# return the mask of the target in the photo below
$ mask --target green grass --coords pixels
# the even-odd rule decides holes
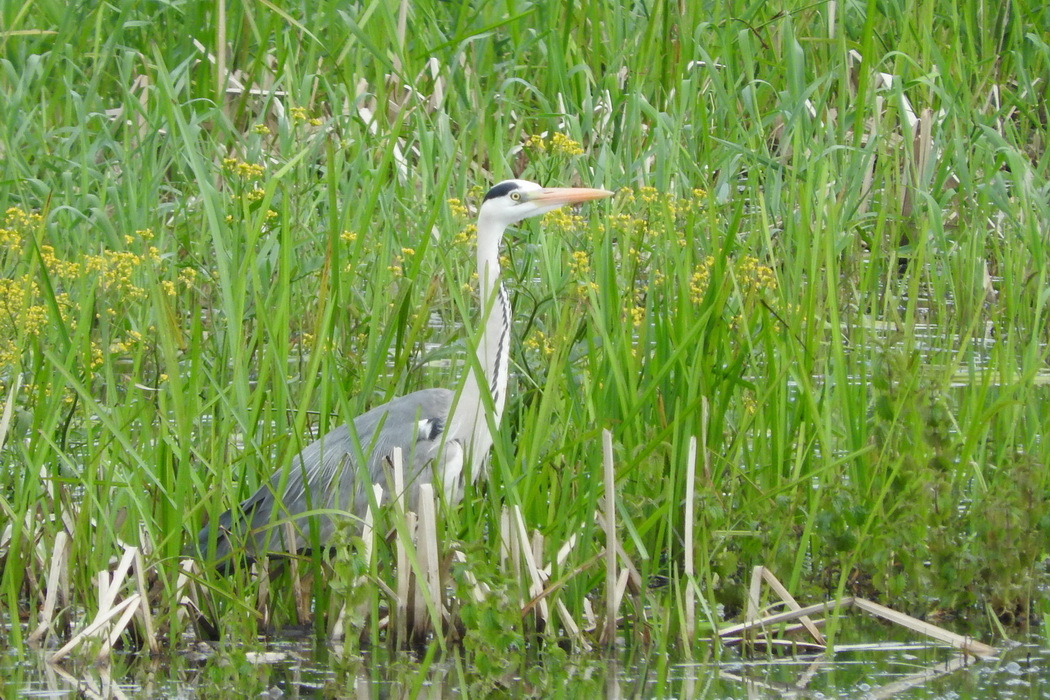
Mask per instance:
[[[673,648],[680,634],[686,448],[690,436],[708,436],[697,489],[695,560],[704,629],[741,610],[746,576],[757,563],[773,568],[800,600],[853,591],[918,615],[951,613],[980,627],[995,617],[1020,625],[1044,612],[1050,523],[1050,391],[1047,387],[1050,193],[1046,152],[1050,16],[1039,2],[949,5],[924,1],[839,4],[832,25],[826,4],[685,3],[680,17],[667,4],[410,2],[401,33],[398,3],[228,3],[223,24],[212,2],[68,4],[39,0],[0,8],[0,210],[8,210],[0,250],[0,381],[13,409],[1,454],[0,525],[10,528],[0,580],[0,608],[35,627],[50,548],[60,527],[71,533],[71,620],[96,605],[92,578],[125,543],[144,545],[160,592],[154,609],[177,647],[176,582],[180,558],[203,521],[234,505],[318,434],[399,393],[457,381],[439,360],[461,358],[472,309],[470,219],[447,200],[476,204],[487,186],[510,176],[623,190],[613,201],[523,226],[505,249],[515,317],[511,397],[486,485],[445,517],[444,545],[458,544],[468,559],[452,579],[468,570],[510,601],[528,600],[527,580],[498,564],[501,509],[520,504],[527,527],[543,533],[549,557],[575,533],[579,543],[550,577],[565,584],[551,597],[581,621],[588,595],[599,611],[605,586],[601,563],[588,566],[605,544],[593,514],[603,496],[600,429],[615,433],[619,537],[643,577],[669,576],[673,585],[626,598],[628,638]],[[525,661],[486,653],[524,640],[529,628],[510,606],[463,602],[467,649],[496,667]],[[233,641],[254,638],[258,581],[243,572],[231,581],[202,575]],[[315,577],[316,611],[357,595],[378,611],[383,595],[348,585],[364,564],[347,549],[329,577]],[[275,586],[270,620],[283,625],[294,619],[292,600]],[[391,552],[382,547],[372,575],[391,581]]]

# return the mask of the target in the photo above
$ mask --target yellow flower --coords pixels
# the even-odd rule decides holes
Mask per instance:
[[[584,150],[580,144],[564,134],[560,133],[555,133],[551,139],[551,152],[570,157],[583,154]]]
[[[252,127],[252,133],[260,135],[269,135],[271,132],[269,128],[264,124],[257,124]]]
[[[542,152],[546,152],[546,143],[542,135],[533,134],[528,137],[525,142],[524,147],[538,150]]]
[[[450,211],[455,218],[465,218],[470,214],[468,209],[459,198],[451,198],[446,201]]]
[[[345,243],[349,244],[355,242],[357,239],[357,235],[355,232],[347,231],[343,231],[340,236],[340,239]]]
[[[265,172],[265,165],[250,163],[233,158],[223,158],[222,165],[224,170],[243,179],[256,179],[262,177]]]
[[[460,245],[469,243],[476,235],[476,224],[469,224],[462,229],[453,239],[454,244]]]
[[[574,276],[585,276],[589,274],[590,270],[590,266],[588,254],[584,251],[579,250],[573,252],[570,261],[570,270]]]

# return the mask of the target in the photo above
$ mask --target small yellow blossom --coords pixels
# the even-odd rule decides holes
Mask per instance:
[[[648,186],[639,187],[638,196],[646,203],[656,203],[659,199],[659,194],[655,187]]]
[[[570,270],[574,276],[587,276],[590,271],[589,255],[584,251],[578,250],[573,252],[570,261]]]
[[[524,146],[526,148],[535,149],[545,153],[547,147],[543,135],[531,134],[526,140]]]
[[[294,107],[290,109],[290,114],[294,122],[298,123],[307,121],[309,118],[307,109],[302,107]]]
[[[554,349],[551,340],[541,331],[536,331],[525,340],[524,344],[526,348],[539,352],[546,357],[550,357],[553,353]]]
[[[414,256],[416,251],[412,248],[408,247],[402,247],[401,249],[402,255],[407,256]]]
[[[162,290],[166,296],[170,297],[174,297],[176,294],[176,288],[175,283],[169,280],[162,280],[161,283]]]
[[[633,327],[637,328],[641,326],[645,318],[645,308],[638,306],[632,306],[629,310],[630,315]]]
[[[465,218],[470,214],[468,209],[459,198],[450,198],[446,202],[452,215],[457,218]]]
[[[262,164],[257,164],[241,161],[235,158],[225,158],[222,163],[223,169],[243,179],[256,179],[262,177],[265,172],[265,168]]]
[[[253,134],[264,135],[269,135],[271,132],[269,128],[264,124],[259,123],[253,126],[251,130]]]
[[[550,146],[553,153],[571,157],[583,154],[584,150],[580,144],[566,135],[561,133],[556,133],[552,136]]]
[[[476,236],[476,224],[469,224],[462,229],[453,239],[453,243],[459,245],[466,244],[472,241]]]
[[[340,239],[345,243],[349,244],[354,243],[357,239],[357,235],[355,232],[347,231],[343,231],[340,235]]]
[[[695,268],[690,280],[690,298],[693,303],[700,303],[703,299],[706,293],[710,275],[710,271],[714,263],[714,257],[708,256]]]

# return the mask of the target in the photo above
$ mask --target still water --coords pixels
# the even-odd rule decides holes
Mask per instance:
[[[5,697],[63,698],[84,697],[125,698],[193,698],[200,697],[323,698],[557,697],[615,698],[1050,698],[1050,650],[1046,638],[1035,636],[1024,643],[998,642],[999,655],[982,661],[963,660],[947,648],[911,641],[838,646],[835,655],[743,655],[725,649],[714,658],[689,662],[638,652],[604,656],[536,653],[524,672],[482,676],[452,651],[446,657],[405,654],[343,655],[338,648],[306,640],[263,644],[253,651],[195,645],[180,653],[157,659],[136,655],[116,656],[108,667],[79,662],[52,667],[39,652],[20,660],[8,650],[0,659],[0,689]]]

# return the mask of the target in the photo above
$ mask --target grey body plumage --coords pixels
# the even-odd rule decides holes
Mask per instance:
[[[390,463],[395,447],[401,449],[409,509],[414,508],[419,484],[430,483],[442,464],[435,458],[462,460],[462,445],[455,439],[447,440],[444,431],[455,392],[444,389],[425,389],[392,400],[366,412],[353,421],[354,436],[346,423],[332,430],[303,449],[291,462],[286,476],[279,470],[238,508],[220,515],[215,558],[224,559],[239,543],[250,556],[264,551],[289,551],[285,528],[267,526],[291,518],[297,535],[296,550],[308,547],[312,539],[311,524],[319,529],[317,542],[327,543],[333,534],[335,513],[325,512],[306,518],[298,516],[311,511],[336,511],[360,517],[368,506],[373,483],[383,485],[384,502],[389,502],[394,483],[388,478]],[[211,529],[207,527],[200,532],[199,550],[206,553]],[[367,455],[364,470],[357,468],[357,455]],[[276,498],[284,480],[283,497]]]

